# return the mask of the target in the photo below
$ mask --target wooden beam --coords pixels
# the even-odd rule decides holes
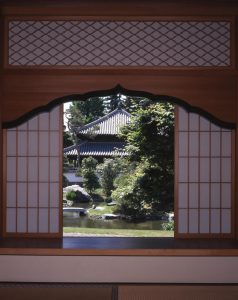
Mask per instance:
[[[4,1],[2,4],[2,11],[4,15],[36,15],[40,16],[45,15],[62,16],[66,15],[97,16],[144,16],[182,16],[191,15],[198,16],[231,15],[238,12],[238,8],[237,1],[227,0],[229,1],[222,0],[214,1],[191,1],[185,0],[179,1],[151,0],[147,1],[143,0],[135,1],[131,0],[113,1],[82,1],[68,1],[58,1],[53,4],[52,1],[20,1]]]

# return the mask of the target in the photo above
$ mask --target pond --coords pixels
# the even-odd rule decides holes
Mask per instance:
[[[83,216],[79,217],[78,213],[70,212],[64,212],[63,223],[64,223],[64,227],[74,227],[91,228],[112,229],[123,229],[150,230],[162,230],[162,224],[166,222],[165,221],[157,220],[148,220],[141,222],[134,223],[119,219],[110,220],[96,219],[92,219],[87,216]]]

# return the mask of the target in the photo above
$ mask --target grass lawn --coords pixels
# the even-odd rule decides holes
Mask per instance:
[[[134,237],[173,237],[175,232],[171,231],[159,230],[148,230],[120,229],[108,229],[92,228],[88,228],[68,227],[64,227],[63,230],[64,233],[68,233],[77,234],[84,236],[88,235],[105,236],[113,236]]]
[[[112,229],[98,228],[76,227],[64,227],[63,230],[64,233],[69,235],[72,234],[72,236],[100,236],[129,237],[174,237],[174,231],[158,230],[147,230],[139,229],[141,230],[133,229]],[[94,210],[91,206],[91,204],[75,204],[74,207],[83,207],[87,208],[90,207],[88,210],[91,216],[100,216],[106,214],[113,214],[116,207],[114,206],[109,206],[104,202],[100,202],[96,203],[97,206]]]
[[[97,206],[95,209],[91,208],[88,210],[90,215],[101,215],[99,216],[106,214],[113,214],[114,212],[115,206],[108,206],[106,203],[102,202],[101,202],[96,204]],[[98,210],[97,208],[98,207]]]

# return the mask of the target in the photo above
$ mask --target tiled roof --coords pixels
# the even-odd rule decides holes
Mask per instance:
[[[64,154],[71,155],[77,155],[77,148],[76,150],[77,146],[78,145],[74,145],[64,148]],[[73,154],[74,153],[76,154]]]
[[[120,108],[117,108],[117,109],[93,122],[90,123],[78,128],[77,133],[80,134],[86,135],[90,134],[99,135],[117,135],[119,132],[119,128],[124,125],[128,124],[130,122],[131,116],[129,113],[124,110]]]
[[[80,156],[125,156],[128,154],[124,151],[125,143],[121,142],[84,142],[80,145],[75,145],[68,147],[64,149],[64,154],[68,155],[66,156],[71,156],[78,155],[77,148],[78,148],[80,152]]]

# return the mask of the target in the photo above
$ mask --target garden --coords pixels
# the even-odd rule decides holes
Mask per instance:
[[[65,178],[64,197],[64,207],[82,208],[81,212],[70,212],[64,209],[64,234],[94,235],[158,237],[173,236],[174,226],[173,214],[174,208],[174,106],[167,103],[158,103],[142,98],[137,99],[124,96],[107,98],[98,98],[83,102],[73,102],[67,112],[68,118],[69,131],[64,133],[64,143],[66,147],[80,142],[80,137],[75,129],[103,116],[119,106],[131,114],[130,122],[121,126],[117,135],[119,140],[123,140],[125,145],[124,150],[126,154],[122,156],[100,157],[93,156],[77,157],[78,166],[75,174],[82,179],[82,185],[71,185]],[[70,157],[65,156],[64,161],[64,169],[70,168]],[[97,130],[87,138],[91,140],[95,139]]]

